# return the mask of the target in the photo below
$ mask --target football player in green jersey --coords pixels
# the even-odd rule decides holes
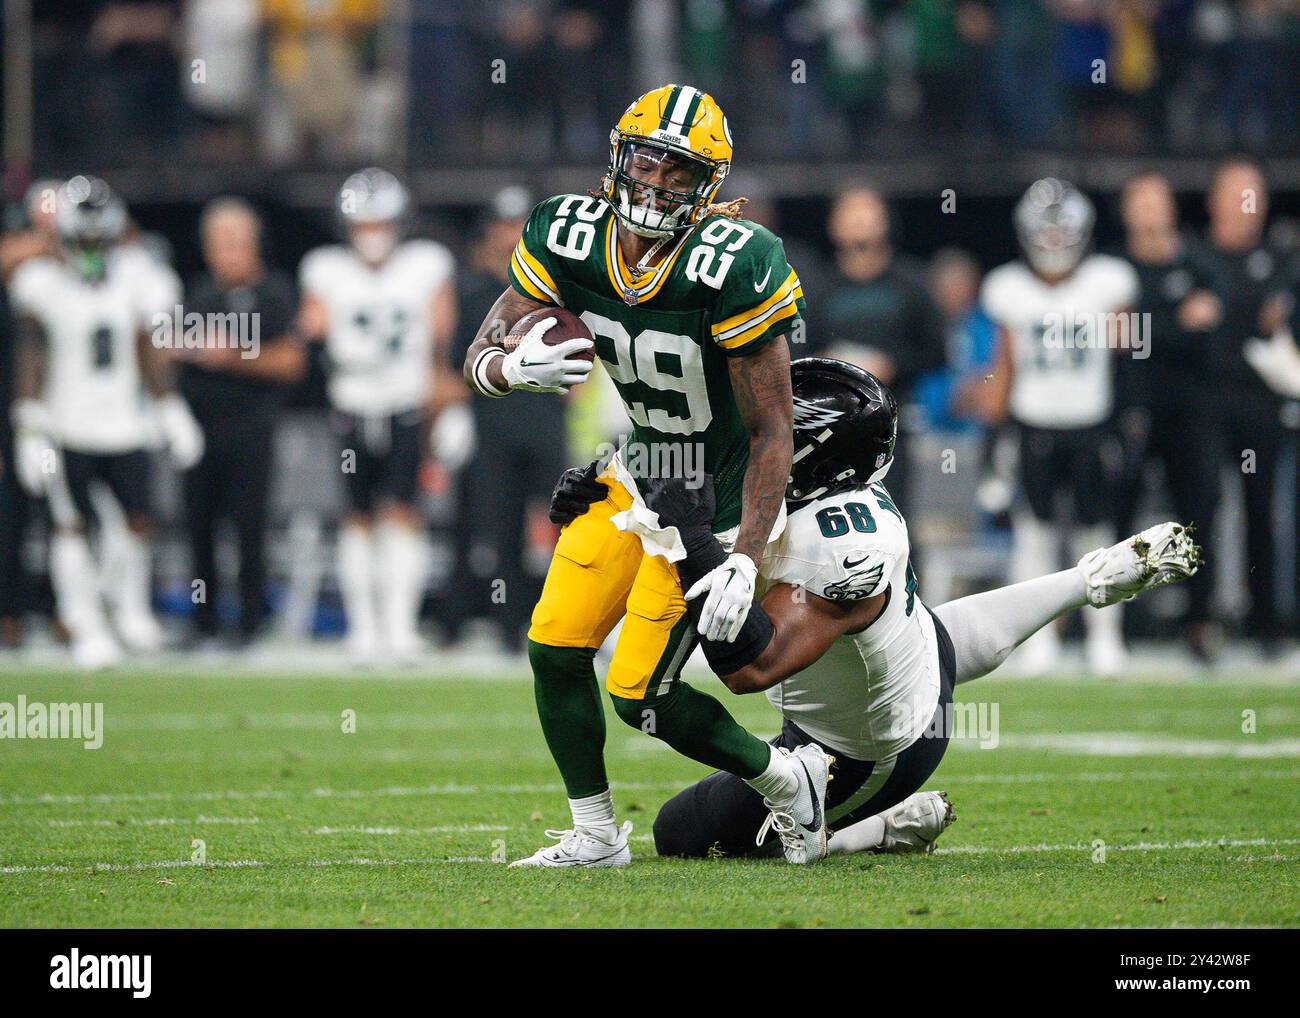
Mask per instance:
[[[510,286],[491,309],[466,357],[465,376],[480,393],[500,397],[515,389],[561,393],[584,379],[591,365],[574,355],[591,344],[583,337],[548,346],[543,336],[556,320],[543,317],[509,353],[502,340],[525,314],[558,304],[579,315],[595,338],[595,352],[614,381],[634,427],[629,441],[601,474],[569,478],[570,483],[599,486],[604,498],[563,529],[528,636],[540,723],[569,795],[574,827],[518,866],[616,866],[628,863],[627,825],[617,826],[603,759],[604,717],[592,660],[607,635],[624,620],[605,682],[620,718],[700,762],[734,773],[765,796],[791,862],[815,862],[825,854],[824,796],[828,762],[820,748],[781,753],[741,728],[717,701],[680,681],[679,670],[700,638],[741,648],[755,639],[749,616],[762,551],[784,526],[783,498],[792,458],[789,336],[802,329],[803,291],[776,235],[739,217],[740,202],[714,203],[731,163],[732,141],[725,117],[712,97],[690,86],[668,85],[644,95],[627,108],[611,135],[610,162],[599,192],[550,198],[534,209],[510,263]],[[712,528],[729,556],[684,594],[675,564],[687,554],[676,528],[661,527],[641,495],[654,463],[701,463],[717,491]],[[701,607],[687,615],[687,597]]]

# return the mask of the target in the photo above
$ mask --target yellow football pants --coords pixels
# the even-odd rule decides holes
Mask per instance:
[[[609,487],[609,495],[563,529],[540,598],[534,610],[528,638],[536,643],[557,647],[598,648],[621,618],[626,616],[607,675],[607,690],[615,696],[636,701],[667,690],[696,642],[675,566],[661,557],[645,554],[638,536],[616,529],[610,517],[632,505],[631,494],[608,472],[600,478]]]

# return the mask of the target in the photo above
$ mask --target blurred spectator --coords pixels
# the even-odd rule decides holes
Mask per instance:
[[[1265,241],[1269,195],[1263,174],[1253,160],[1237,157],[1221,163],[1206,199],[1210,218],[1205,242],[1197,254],[1209,286],[1222,305],[1222,317],[1209,345],[1208,377],[1213,379],[1218,428],[1226,463],[1242,476],[1245,495],[1248,575],[1251,604],[1245,623],[1248,634],[1258,639],[1266,652],[1275,651],[1282,633],[1274,524],[1272,509],[1279,459],[1286,437],[1282,421],[1283,400],[1271,391],[1243,357],[1243,345],[1252,337],[1272,336],[1289,311],[1286,268],[1282,256]]]
[[[518,392],[508,401],[471,394],[477,440],[474,458],[461,473],[457,565],[451,586],[455,597],[444,616],[445,636],[454,641],[471,618],[490,618],[499,623],[507,646],[522,650],[532,608],[541,590],[541,576],[528,567],[527,557],[532,540],[530,520],[547,506],[557,477],[568,465],[565,422],[565,401],[552,396]],[[498,193],[471,248],[468,267],[458,277],[459,303],[464,308],[452,362],[461,362],[487,312],[510,285],[506,269],[533,204],[525,190],[511,186]],[[512,405],[516,397],[523,400],[523,405]]]
[[[1179,234],[1177,206],[1168,180],[1158,173],[1144,173],[1129,179],[1121,196],[1125,241],[1122,253],[1137,271],[1141,294],[1134,309],[1141,317],[1148,354],[1145,358],[1121,356],[1116,364],[1116,427],[1124,447],[1124,463],[1116,505],[1116,532],[1126,534],[1138,528],[1137,514],[1145,488],[1145,467],[1159,458],[1176,517],[1194,526],[1203,545],[1211,549],[1201,570],[1186,584],[1189,600],[1184,629],[1189,648],[1200,661],[1211,658],[1215,646],[1209,628],[1216,556],[1212,545],[1219,484],[1215,423],[1216,393],[1207,383],[1210,335],[1223,314],[1219,299],[1208,289],[1211,280]]]
[[[812,337],[813,351],[854,363],[872,372],[891,387],[903,408],[913,400],[913,386],[922,374],[944,365],[944,321],[924,285],[922,271],[897,257],[891,244],[889,211],[879,193],[869,187],[854,187],[839,194],[828,219],[828,232],[835,249],[835,270],[821,299],[822,307],[817,320],[824,323],[825,334]],[[889,478],[891,493],[906,513],[910,465],[907,439],[900,439]],[[915,415],[905,410],[900,417],[900,432],[912,429]]]
[[[945,322],[946,367],[921,376],[916,387],[918,401],[925,411],[927,423],[933,428],[964,429],[974,426],[980,417],[977,392],[982,386],[996,349],[996,327],[978,302],[981,277],[979,265],[970,253],[954,248],[943,248],[933,256],[928,269],[928,289]]]
[[[796,270],[808,303],[804,318],[806,328],[790,336],[792,359],[807,355],[817,345],[826,328],[813,311],[829,288],[830,265],[823,251],[817,246],[790,233],[772,196],[772,188],[765,178],[740,170],[729,175],[723,189],[722,198],[729,199],[744,197],[748,199],[741,209],[742,217],[762,225],[781,238],[788,264]]]
[[[209,319],[201,348],[182,351],[179,386],[205,435],[204,457],[184,477],[186,516],[193,559],[193,577],[203,582],[205,595],[195,606],[195,636],[210,640],[219,633],[220,580],[216,566],[217,521],[229,518],[237,535],[239,552],[239,641],[246,644],[255,637],[263,619],[266,590],[264,542],[275,423],[287,386],[303,377],[305,363],[302,345],[292,330],[297,299],[289,276],[264,264],[261,252],[261,223],[256,211],[240,199],[218,198],[206,206],[199,227],[205,271],[190,284],[185,313],[229,317]],[[235,337],[256,336],[256,344],[243,347],[230,344]]]
[[[286,100],[296,145],[339,159],[350,153],[356,118],[363,113],[357,102],[362,93],[363,47],[372,41],[373,31],[383,10],[383,0],[265,0],[271,81]]]
[[[201,125],[196,154],[201,159],[231,159],[248,153],[250,142],[249,129],[259,92],[260,77],[258,36],[260,27],[259,0],[190,0],[186,7],[183,20],[185,59],[182,67],[184,92]]]
[[[157,158],[157,145],[174,139],[179,135],[181,110],[177,89],[178,66],[173,43],[179,0],[114,0],[101,8],[91,27],[89,43],[94,58],[101,62],[101,68],[108,81],[101,81],[97,87],[108,92],[115,102],[116,129],[109,134],[117,145],[124,140],[137,142],[141,153]]]
[[[21,617],[31,606],[30,582],[22,563],[21,546],[31,514],[31,500],[20,484],[13,468],[15,460],[10,410],[14,395],[13,354],[16,330],[8,299],[8,283],[15,270],[29,258],[53,254],[56,250],[55,210],[59,181],[43,180],[32,184],[25,196],[22,211],[26,220],[23,226],[0,237],[0,647],[16,646],[21,634]]]

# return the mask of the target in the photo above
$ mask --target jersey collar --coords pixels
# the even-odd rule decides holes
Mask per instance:
[[[685,231],[673,244],[659,263],[644,274],[638,277],[627,267],[619,244],[616,225],[617,217],[611,214],[607,221],[605,244],[605,258],[608,277],[616,294],[628,305],[635,306],[651,299],[659,292],[671,272],[671,268],[685,246],[687,238],[696,230],[697,224]]]

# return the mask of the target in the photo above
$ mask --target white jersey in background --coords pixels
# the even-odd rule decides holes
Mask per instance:
[[[1010,398],[1010,413],[1014,420],[1034,427],[1064,429],[1087,427],[1103,422],[1113,409],[1112,360],[1115,354],[1106,341],[1108,327],[1102,316],[1133,308],[1140,290],[1135,269],[1122,259],[1096,254],[1084,258],[1069,277],[1050,286],[1021,261],[1006,264],[987,274],[980,297],[987,314],[1010,334],[1015,367]]]
[[[764,591],[781,582],[803,587],[810,593],[835,601],[854,600],[887,592],[884,611],[863,631],[841,637],[820,660],[766,692],[771,704],[812,738],[857,760],[881,760],[902,751],[927,729],[937,705],[940,688],[939,653],[934,621],[916,594],[916,580],[910,566],[907,526],[883,485],[873,484],[816,500],[790,514],[783,534],[765,550],[759,577]]]
[[[175,273],[138,246],[119,246],[108,252],[105,280],[97,284],[87,283],[61,259],[42,257],[23,262],[10,281],[9,290],[15,312],[33,317],[47,337],[43,399],[51,418],[51,441],[77,452],[112,454],[128,452],[150,444],[153,426],[147,414],[137,345],[139,332],[151,333],[158,314],[173,315],[182,291]]]
[[[307,253],[299,269],[302,291],[323,303],[329,320],[326,347],[330,365],[329,396],[336,409],[359,416],[381,416],[402,413],[423,405],[428,395],[432,360],[431,299],[453,277],[454,263],[449,250],[433,241],[411,240],[400,244],[385,262],[375,268],[365,262],[347,245],[331,245]]]

